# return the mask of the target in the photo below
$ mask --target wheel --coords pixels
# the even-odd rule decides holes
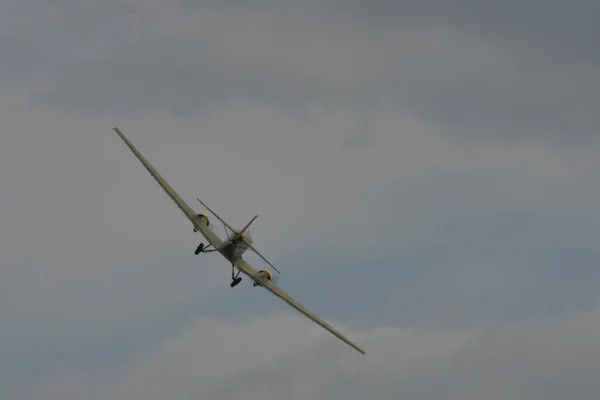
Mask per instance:
[[[201,252],[203,251],[204,247],[204,243],[200,243],[200,244],[195,251],[195,255],[197,255]]]

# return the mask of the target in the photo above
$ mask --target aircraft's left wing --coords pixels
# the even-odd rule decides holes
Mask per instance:
[[[213,230],[200,221],[198,215],[178,194],[166,181],[158,172],[145,158],[118,128],[114,127],[113,129],[125,143],[147,170],[154,178],[163,189],[167,195],[171,198],[199,232],[217,249],[222,243],[221,239],[215,234]]]
[[[357,351],[364,355],[365,353],[363,350],[323,320],[308,310],[301,304],[286,293],[284,291],[271,281],[259,277],[258,272],[245,261],[243,259],[239,259],[233,263],[235,266],[260,285],[298,311],[351,347]]]

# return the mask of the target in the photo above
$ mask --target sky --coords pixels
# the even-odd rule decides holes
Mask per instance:
[[[177,0],[4,0],[0,9],[0,321],[0,398],[9,400],[134,399],[416,399],[597,399],[600,392],[600,301],[600,196],[599,159],[600,52],[598,48],[600,5],[592,0],[555,1],[327,0],[188,1]],[[282,271],[278,284],[365,349],[364,357],[248,281],[229,289],[230,267],[218,254],[193,255],[201,237],[111,129],[117,125],[181,195],[199,212],[198,196],[233,225],[241,227],[258,213],[251,231],[256,247]],[[257,268],[265,266],[251,253],[246,259]]]

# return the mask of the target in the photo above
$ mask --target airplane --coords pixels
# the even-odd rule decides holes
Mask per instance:
[[[192,224],[194,232],[200,232],[208,242],[208,246],[201,242],[194,252],[197,255],[201,253],[218,252],[231,263],[232,271],[232,280],[230,287],[236,287],[243,279],[238,275],[242,273],[253,281],[253,287],[262,287],[354,349],[364,355],[365,351],[351,341],[319,317],[310,311],[275,284],[271,270],[257,270],[247,263],[242,257],[248,249],[252,250],[272,268],[279,273],[277,269],[252,246],[253,241],[248,229],[258,216],[254,216],[241,230],[234,229],[198,198],[199,202],[224,225],[228,237],[223,241],[210,227],[210,222],[207,214],[196,213],[165,180],[118,128],[114,127],[113,129],[125,143],[165,192],[174,202]],[[227,232],[228,228],[232,233]]]

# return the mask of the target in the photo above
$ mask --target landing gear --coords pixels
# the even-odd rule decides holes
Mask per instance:
[[[241,282],[242,278],[240,277],[239,276],[241,271],[238,270],[237,274],[235,273],[235,269],[233,265],[232,266],[232,282],[230,283],[230,287],[232,288],[236,286]]]
[[[210,244],[208,245],[203,244],[205,243],[200,243],[196,250],[195,251],[195,255],[197,255],[201,253],[207,253],[216,251],[218,250],[214,248],[209,250],[206,250],[213,245]]]

